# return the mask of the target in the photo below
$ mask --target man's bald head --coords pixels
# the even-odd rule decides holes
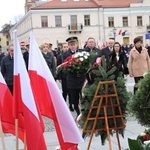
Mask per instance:
[[[112,48],[114,44],[114,40],[113,39],[109,39],[107,43],[108,43],[108,47],[111,47]]]

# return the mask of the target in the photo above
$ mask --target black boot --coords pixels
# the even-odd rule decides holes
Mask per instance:
[[[134,86],[134,95],[138,89],[138,85],[137,82]]]
[[[74,110],[71,104],[69,106],[70,111],[72,111],[73,113]]]

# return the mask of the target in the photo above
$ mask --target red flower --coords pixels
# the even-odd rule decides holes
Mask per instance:
[[[62,71],[62,70],[75,73],[82,72],[86,71],[89,67],[90,61],[90,56],[89,58],[90,54],[87,52],[78,52],[73,55],[66,58],[62,64],[64,65],[62,65],[57,67],[57,72]]]
[[[149,136],[147,134],[143,136],[142,137],[143,142],[144,141],[149,140]]]

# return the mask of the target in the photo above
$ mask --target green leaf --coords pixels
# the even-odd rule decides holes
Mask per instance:
[[[128,143],[130,150],[141,150],[139,147],[138,141],[136,140],[135,140],[128,138]]]

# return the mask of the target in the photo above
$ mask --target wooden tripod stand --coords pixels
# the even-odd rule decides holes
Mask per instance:
[[[102,131],[106,131],[109,144],[109,150],[112,150],[112,148],[110,136],[110,130],[114,130],[116,132],[116,136],[118,144],[119,150],[121,150],[120,142],[119,139],[118,130],[121,129],[125,128],[125,125],[121,109],[120,104],[118,97],[117,90],[115,85],[115,81],[106,81],[102,82],[99,82],[94,96],[92,101],[90,109],[88,113],[87,118],[84,124],[83,129],[83,134],[86,133],[91,133],[90,135],[90,139],[89,141],[87,150],[90,150],[90,147],[92,139],[94,132]],[[98,128],[97,126],[97,122],[99,121],[103,121],[104,123],[104,128]],[[92,129],[87,129],[88,123],[92,121],[93,123]],[[96,111],[95,116],[91,116],[92,111]],[[109,123],[110,119],[113,123],[114,124],[109,125]],[[104,92],[100,92],[103,91],[100,89],[103,89]],[[109,93],[110,90],[111,92]],[[119,124],[118,122],[119,119]],[[111,87],[111,90],[110,89]]]

